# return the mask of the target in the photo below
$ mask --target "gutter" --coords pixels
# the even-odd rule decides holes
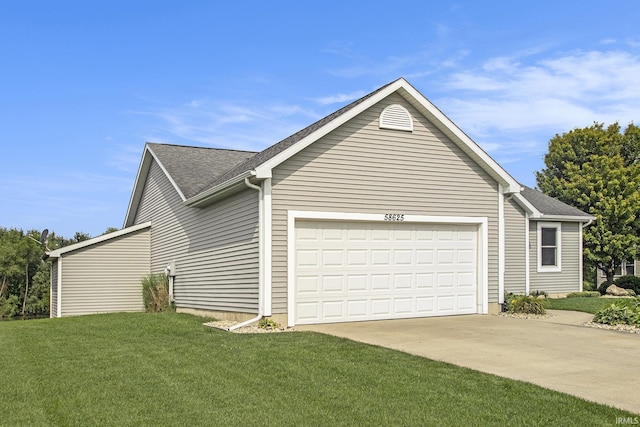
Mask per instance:
[[[211,188],[184,201],[185,205],[193,207],[202,207],[214,202],[214,201],[219,199],[230,193],[232,194],[234,188],[243,184],[243,181],[246,185],[246,179],[255,176],[255,171],[246,171],[246,172]],[[254,184],[248,183],[252,185]]]
[[[264,288],[263,284],[264,260],[264,256],[263,243],[264,245],[262,219],[264,215],[263,198],[263,191],[262,187],[251,183],[247,175],[244,179],[244,183],[247,187],[258,191],[259,195],[259,291],[258,295],[259,299],[258,306],[258,312],[257,316],[248,320],[232,326],[227,329],[230,332],[253,323],[262,319],[264,311]]]

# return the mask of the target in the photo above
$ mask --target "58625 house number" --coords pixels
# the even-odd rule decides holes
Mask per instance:
[[[404,214],[385,214],[384,219],[386,221],[404,221]]]

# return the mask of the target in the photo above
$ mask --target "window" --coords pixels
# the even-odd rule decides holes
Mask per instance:
[[[544,272],[549,271],[561,272],[561,227],[559,223],[546,223],[538,222],[538,271]]]
[[[632,260],[628,260],[622,262],[621,266],[617,267],[614,273],[614,277],[618,277],[624,275],[636,275],[635,268],[635,262]],[[600,270],[601,277],[606,277],[606,273]]]

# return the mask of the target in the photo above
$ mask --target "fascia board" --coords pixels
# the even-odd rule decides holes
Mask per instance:
[[[255,168],[256,178],[263,179],[272,177],[272,169],[313,143],[330,132],[334,130],[394,92],[409,84],[403,79],[399,79],[369,98],[315,131],[280,153]]]
[[[500,184],[504,187],[504,193],[519,193],[521,190],[521,185],[489,155],[441,111],[411,85],[405,82],[402,86],[405,91],[419,103],[419,106],[428,112],[427,117],[433,120],[434,124],[442,131],[453,140],[482,167],[491,175],[498,180]]]
[[[154,159],[158,164],[161,169],[168,179],[180,197],[182,201],[183,201],[187,200],[183,193],[175,182],[162,163],[155,154],[151,148],[147,146],[148,151],[151,153]]]
[[[153,151],[147,143],[144,150],[141,162],[135,182],[134,187],[125,218],[124,227],[130,226],[134,222],[138,207],[144,188],[145,183],[151,166],[152,160],[155,160],[165,175],[183,201],[187,200],[184,195],[155,153]]]
[[[523,196],[519,193],[515,193],[514,198],[519,205],[530,215],[530,218],[535,219],[540,218],[543,214],[537,209]]]
[[[559,222],[557,221],[572,222],[587,222],[596,220],[596,217],[590,216],[574,216],[552,215],[544,215],[544,213],[541,217],[537,218],[532,218],[538,221],[554,221]]]
[[[151,227],[151,222],[147,222],[109,233],[61,248],[52,251],[48,254],[50,258],[58,258],[63,254],[87,247],[96,244],[122,236],[147,228]]]
[[[213,202],[221,198],[231,190],[235,186],[241,183],[243,183],[245,178],[255,176],[255,171],[248,171],[214,187],[188,199],[184,200],[184,204],[191,207],[201,207]]]
[[[146,180],[150,167],[152,158],[152,154],[149,154],[147,145],[145,146],[134,184],[123,226],[125,228],[133,223],[144,188],[144,183]]]

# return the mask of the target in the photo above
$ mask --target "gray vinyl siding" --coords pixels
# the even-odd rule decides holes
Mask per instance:
[[[274,169],[272,184],[273,228],[272,263],[273,313],[286,313],[287,306],[287,210],[331,211],[361,213],[399,213],[420,215],[488,217],[489,302],[498,302],[498,206],[497,183],[482,169],[399,95],[394,94],[370,108],[303,150]],[[402,104],[414,118],[414,132],[378,129],[378,118],[383,108],[394,103]]]
[[[50,301],[50,317],[57,317],[58,309],[57,305],[58,285],[58,260],[54,259],[51,265],[51,278]]]
[[[152,272],[162,272],[169,263],[174,262],[176,275],[174,286],[176,306],[180,308],[254,313],[258,310],[259,256],[258,227],[259,217],[258,192],[250,188],[204,208],[192,208],[185,205],[160,167],[154,161],[150,169],[136,217],[135,223],[152,222],[151,253]]]
[[[538,272],[538,248],[537,221],[531,220],[529,228],[530,242],[530,291],[545,291],[549,293],[561,293],[576,292],[580,290],[580,258],[582,255],[579,242],[581,230],[581,223],[569,222],[565,222],[561,223],[561,272]]]
[[[504,286],[505,292],[510,292],[520,294],[526,293],[526,235],[527,231],[526,226],[526,219],[524,211],[512,199],[506,201],[504,205],[505,225],[505,265]]]
[[[143,311],[141,278],[149,273],[150,260],[149,256],[150,232],[148,228],[64,254],[62,259],[61,316],[68,316],[112,312],[128,312]]]

